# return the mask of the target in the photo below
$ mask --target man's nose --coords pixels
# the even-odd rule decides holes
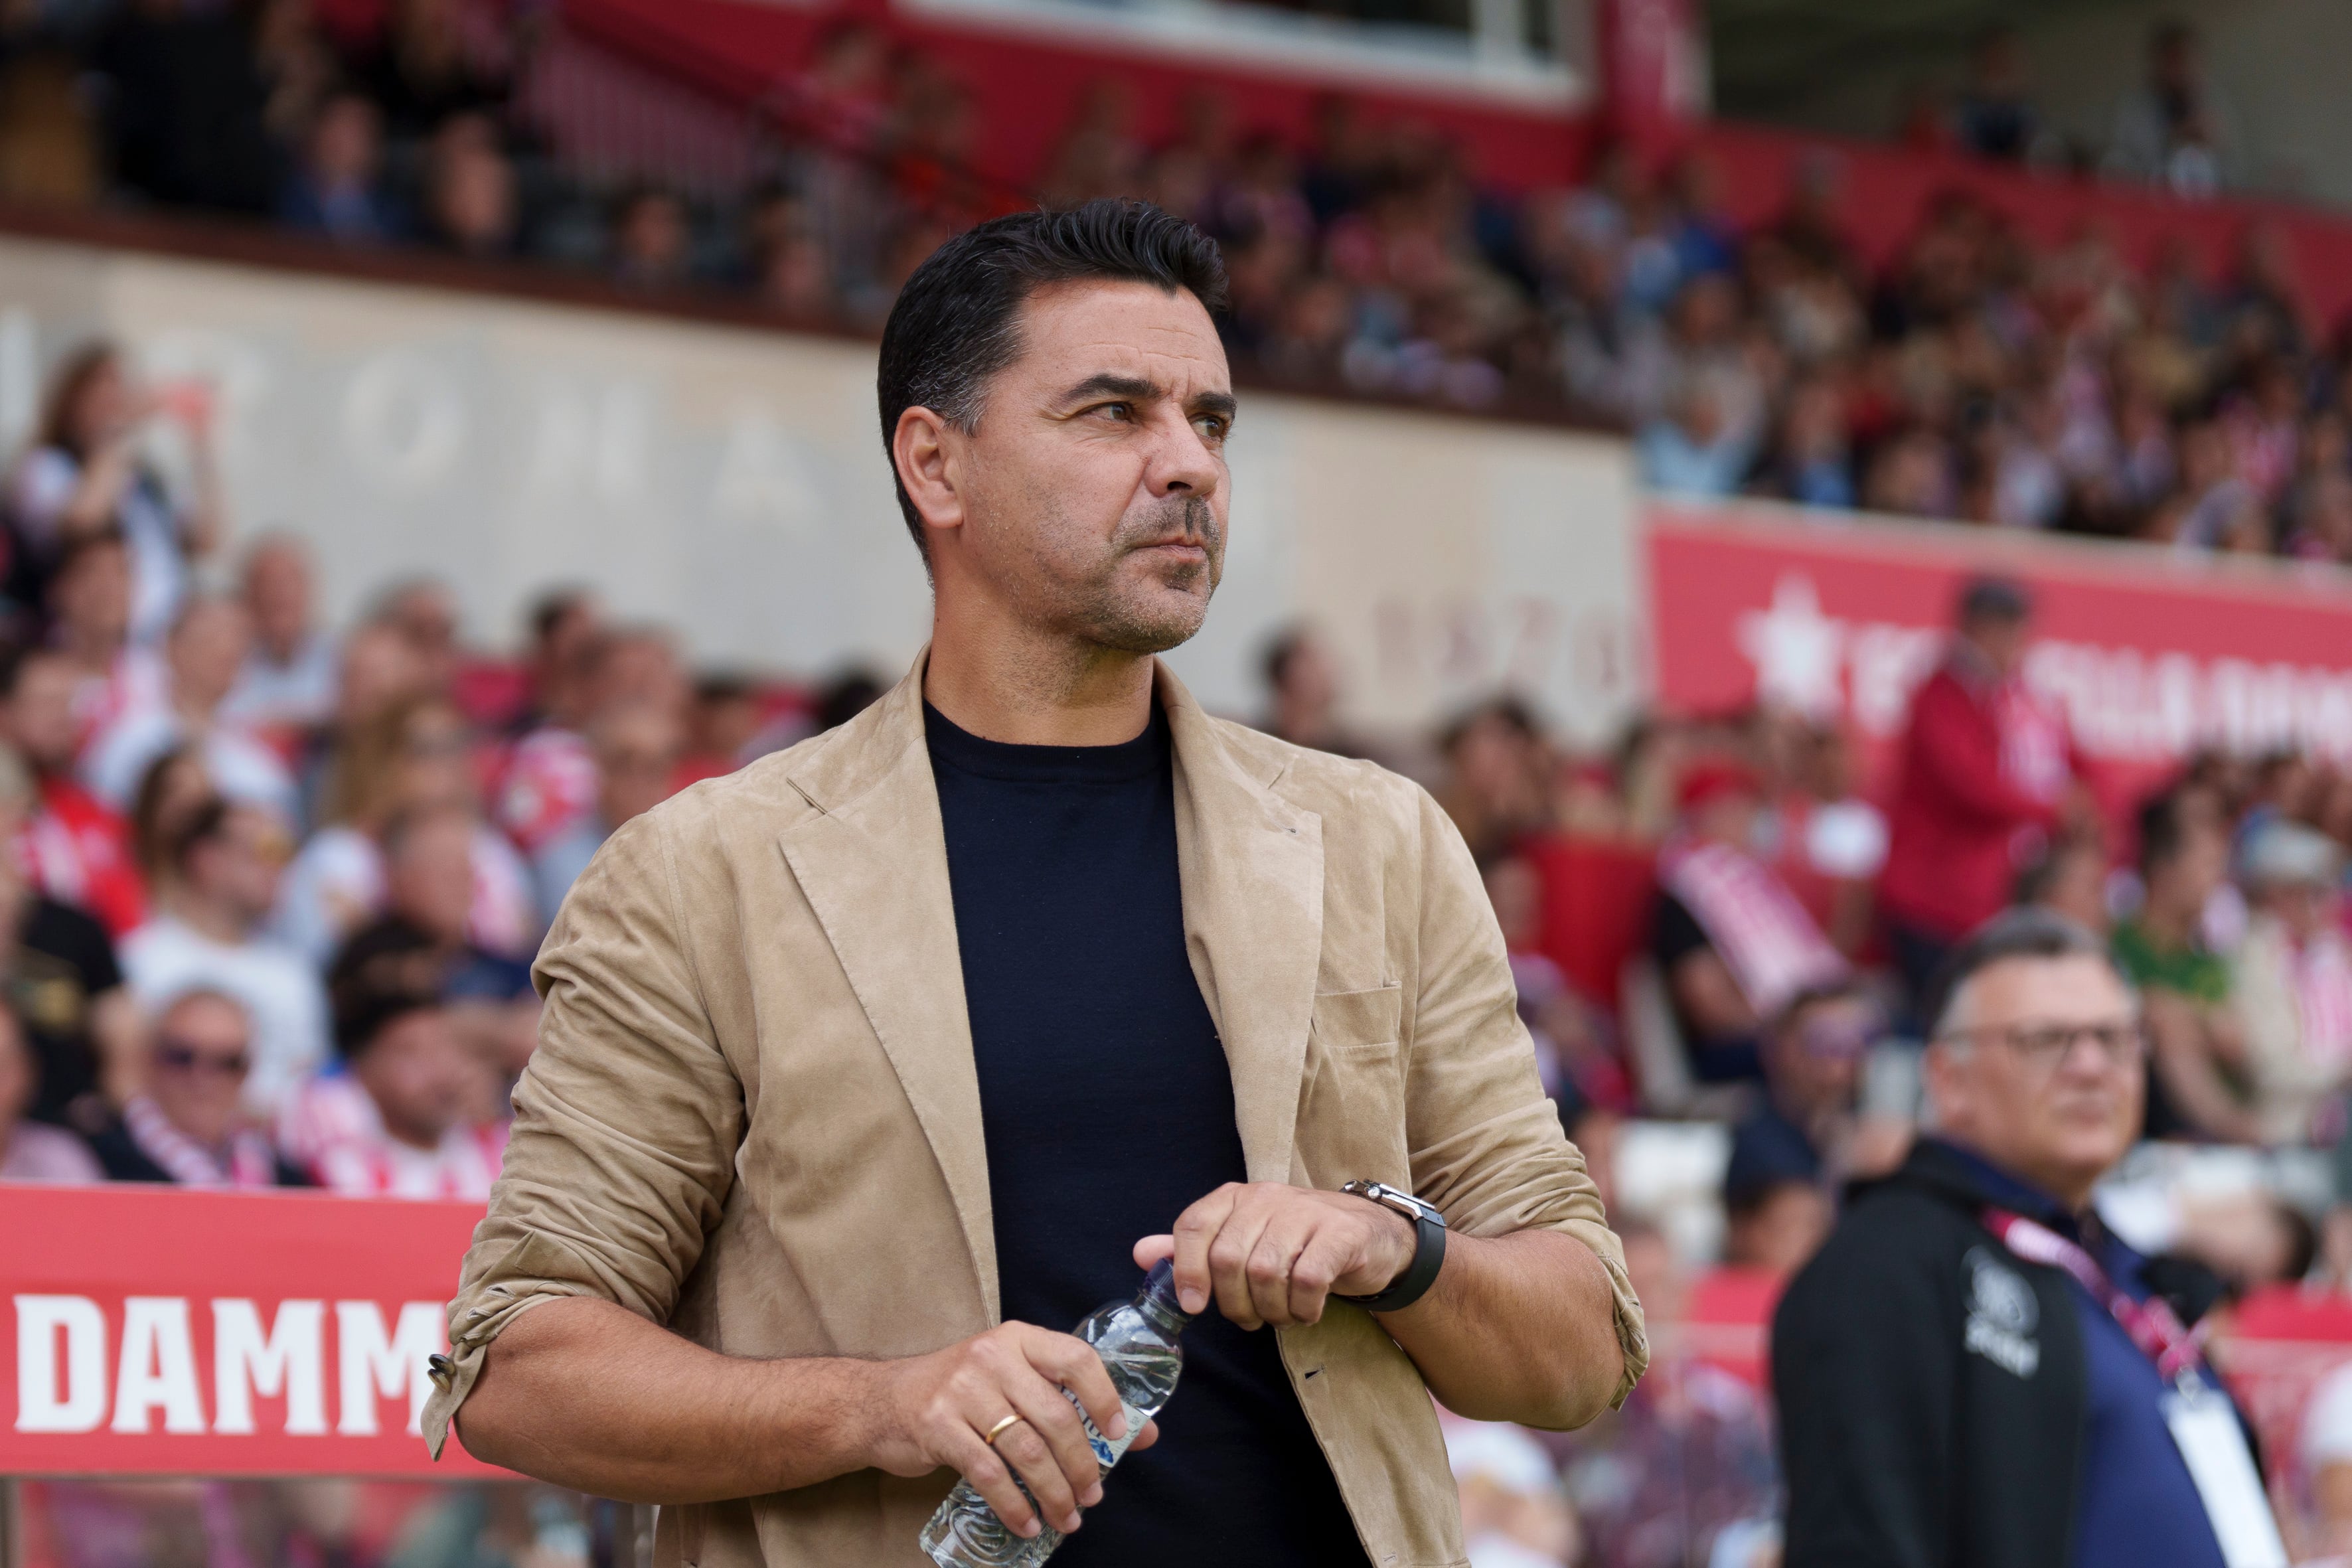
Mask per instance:
[[[1190,493],[1206,498],[1215,490],[1223,474],[1217,455],[1189,419],[1177,413],[1165,421],[1161,437],[1155,447],[1146,478],[1150,492],[1158,498]]]

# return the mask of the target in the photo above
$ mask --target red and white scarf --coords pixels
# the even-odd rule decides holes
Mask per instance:
[[[142,1095],[131,1098],[121,1111],[124,1128],[133,1144],[179,1185],[209,1188],[262,1188],[277,1184],[277,1163],[268,1141],[249,1130],[233,1134],[227,1145],[226,1164],[218,1155],[181,1132],[152,1100]]]
[[[2328,932],[2313,941],[2295,945],[2289,961],[2289,974],[2297,1008],[2302,1057],[2317,1067],[2340,1068],[2352,1063],[2352,953],[2342,938]]]
[[[1849,967],[1797,898],[1772,870],[1751,855],[1722,844],[1685,842],[1669,845],[1660,858],[1661,882],[1695,917],[1759,1018],[1770,1019],[1802,990],[1843,978]]]

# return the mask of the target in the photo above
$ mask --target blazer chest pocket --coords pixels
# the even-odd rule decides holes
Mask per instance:
[[[1354,1178],[1376,1179],[1402,1184],[1409,1182],[1402,1034],[1402,987],[1393,984],[1370,990],[1321,994],[1315,997],[1297,1146],[1309,1179],[1318,1186],[1331,1187]]]

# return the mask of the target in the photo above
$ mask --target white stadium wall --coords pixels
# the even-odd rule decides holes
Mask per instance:
[[[674,316],[20,237],[0,237],[0,435],[13,452],[32,420],[47,366],[93,332],[120,338],[158,381],[205,380],[216,388],[225,471],[237,533],[284,526],[315,542],[329,612],[341,618],[391,578],[432,572],[455,583],[476,640],[505,646],[530,595],[557,581],[593,584],[620,614],[676,626],[696,659],[814,677],[853,658],[890,668],[908,658],[925,635],[928,591],[898,512],[876,426],[872,344]],[[1575,732],[1602,735],[1636,700],[1637,591],[1631,459],[1622,441],[1557,429],[1248,392],[1233,447],[1234,512],[1227,577],[1203,634],[1175,662],[1210,704],[1237,713],[1255,707],[1256,655],[1273,628],[1302,617],[1321,627],[1343,656],[1354,722],[1384,732],[1422,726],[1482,694],[1512,686]]]

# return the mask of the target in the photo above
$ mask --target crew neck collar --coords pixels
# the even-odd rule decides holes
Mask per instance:
[[[927,700],[923,705],[926,737],[933,763],[969,774],[1010,782],[1090,784],[1119,783],[1150,775],[1168,767],[1171,751],[1169,721],[1156,698],[1145,729],[1130,741],[1098,746],[1028,745],[988,740],[960,728]]]

